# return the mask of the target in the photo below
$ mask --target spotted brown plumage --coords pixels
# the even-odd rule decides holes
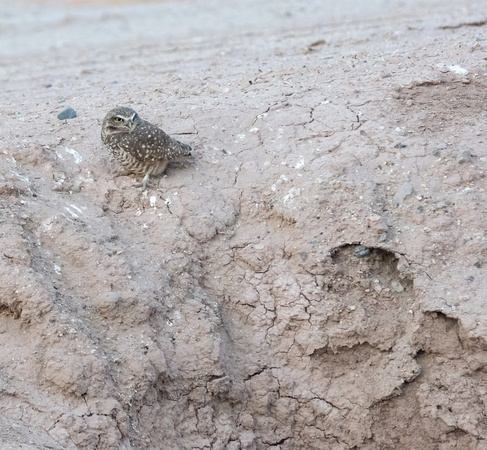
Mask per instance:
[[[191,155],[191,147],[176,140],[154,125],[140,118],[132,108],[119,106],[108,112],[103,121],[101,135],[102,140],[109,152],[118,162],[126,172],[138,175],[143,175],[142,184],[144,191],[150,176],[161,174],[166,169],[168,162],[177,160]]]

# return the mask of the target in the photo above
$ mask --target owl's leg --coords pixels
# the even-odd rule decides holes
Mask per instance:
[[[149,172],[143,177],[142,182],[142,191],[146,191],[146,187],[147,183],[149,180],[150,176],[150,172]]]
[[[146,189],[150,177],[159,175],[164,172],[168,164],[168,161],[162,160],[164,161],[160,161],[157,165],[154,165],[148,169],[147,173],[145,175],[142,180],[142,184],[143,192],[147,190]]]
[[[151,174],[149,173],[147,173],[143,178],[141,182],[137,182],[131,186],[134,188],[137,188],[142,187],[142,191],[143,193],[146,192],[147,185]]]

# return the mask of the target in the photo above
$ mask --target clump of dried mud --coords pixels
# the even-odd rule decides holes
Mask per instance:
[[[405,5],[302,2],[247,1],[234,4],[214,2],[68,8],[58,5],[2,4],[0,77],[2,82],[0,149],[0,363],[1,448],[55,449],[374,449],[379,448],[482,449],[487,438],[486,399],[487,348],[485,195],[487,74],[487,24],[471,2],[410,2]],[[165,177],[154,180],[146,196],[130,177],[114,177],[117,169],[99,143],[101,118],[118,104],[131,105],[143,117],[194,148],[195,158],[190,164],[170,166]],[[59,122],[56,114],[69,106],[76,110],[77,118]]]

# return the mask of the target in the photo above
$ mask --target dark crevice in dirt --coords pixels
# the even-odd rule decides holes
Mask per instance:
[[[482,20],[480,21],[464,22],[457,24],[453,25],[449,25],[441,26],[438,28],[443,30],[448,29],[457,29],[463,27],[479,27],[483,26],[487,24],[487,20]]]
[[[82,397],[89,412],[87,415],[88,417],[92,416],[92,414],[88,405],[86,397],[87,395],[87,393],[83,393],[82,395],[81,393],[81,397]]]
[[[10,305],[2,304],[0,302],[0,315],[10,315],[15,319],[21,318],[20,317],[22,313],[22,309],[18,310],[14,310]]]
[[[276,446],[284,444],[287,440],[292,439],[292,436],[288,436],[276,442],[272,443],[263,441],[266,445],[271,446]]]
[[[263,368],[249,375],[245,378],[244,377],[244,381],[247,381],[256,376],[262,373],[269,368],[267,367],[263,367]]]

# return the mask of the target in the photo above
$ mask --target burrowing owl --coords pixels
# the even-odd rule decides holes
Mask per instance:
[[[144,191],[150,176],[162,173],[166,168],[168,162],[178,160],[182,157],[191,156],[191,147],[172,138],[159,128],[146,121],[141,119],[133,109],[128,107],[117,107],[108,112],[102,124],[101,138],[110,153],[121,165],[126,173],[133,173],[137,175],[143,175],[142,184]]]

